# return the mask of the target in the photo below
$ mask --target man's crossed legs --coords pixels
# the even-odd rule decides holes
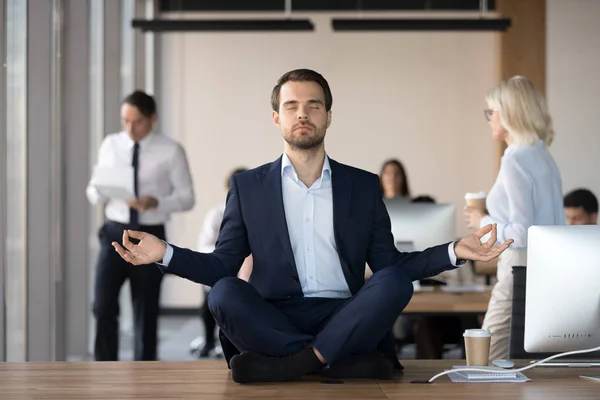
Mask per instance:
[[[392,361],[383,357],[378,351],[379,346],[412,296],[413,290],[412,282],[399,267],[388,267],[375,273],[363,287],[350,299],[308,298],[293,298],[269,301],[263,299],[253,286],[237,278],[223,278],[213,286],[209,300],[209,307],[223,333],[241,353],[233,357],[230,362],[233,380],[239,383],[293,380],[310,373],[318,371],[347,378],[368,378],[391,379],[394,367]]]

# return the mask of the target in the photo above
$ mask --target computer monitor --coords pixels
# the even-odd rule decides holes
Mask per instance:
[[[392,232],[397,248],[401,251],[420,251],[429,247],[449,242],[456,239],[455,230],[455,205],[449,204],[411,203],[406,201],[390,200],[384,200],[387,209],[391,220]]]
[[[600,346],[600,226],[531,226],[528,231],[528,251],[527,251],[524,348],[528,353],[559,352],[589,349]]]

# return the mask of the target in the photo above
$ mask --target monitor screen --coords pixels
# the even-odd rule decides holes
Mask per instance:
[[[525,323],[524,347],[527,352],[562,352],[588,349],[600,346],[600,226],[531,226],[528,231],[528,248],[526,274]]]
[[[384,200],[387,209],[391,220],[392,233],[397,247],[400,251],[420,251],[433,246],[443,244],[452,241],[456,239],[455,230],[455,205],[449,204],[411,203],[406,201]]]

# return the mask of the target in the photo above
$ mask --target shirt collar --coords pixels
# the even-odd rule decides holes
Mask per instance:
[[[503,154],[503,155],[507,155],[510,154],[516,150],[521,147],[524,147],[524,145],[513,143],[506,148]],[[537,147],[541,147],[545,145],[543,141],[544,140],[539,139],[537,143],[532,146]]]
[[[143,138],[143,139],[138,142],[141,149],[149,145],[148,144],[152,142],[153,139],[156,134],[154,132],[150,132],[150,133]],[[128,148],[131,149],[133,148],[135,143],[130,137],[128,133],[123,131],[122,134],[126,143]]]
[[[289,171],[297,182],[298,178],[297,174],[289,158],[284,151],[282,158],[282,163],[281,174],[282,178],[287,171]],[[326,176],[331,176],[331,169],[329,159],[326,153],[322,169],[321,179]]]

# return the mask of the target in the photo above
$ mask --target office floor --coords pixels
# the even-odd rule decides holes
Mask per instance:
[[[198,360],[190,352],[190,343],[199,336],[204,336],[204,328],[199,318],[187,316],[161,316],[159,322],[159,359],[163,361],[183,361]],[[133,332],[128,329],[127,332],[122,332],[120,340],[120,349],[119,356],[120,360],[128,361],[133,359]]]

